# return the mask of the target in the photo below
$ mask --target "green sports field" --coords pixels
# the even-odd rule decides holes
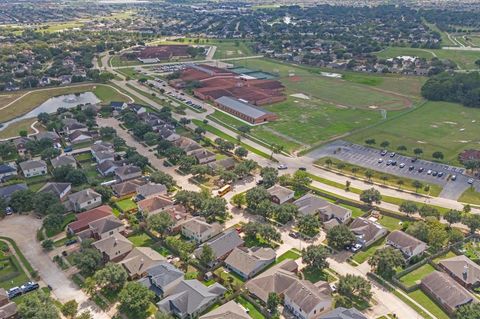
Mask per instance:
[[[422,106],[393,119],[384,122],[378,125],[348,137],[347,139],[355,143],[364,144],[365,140],[373,138],[379,144],[384,141],[390,142],[389,149],[396,150],[398,146],[403,145],[407,147],[407,151],[402,151],[402,153],[413,156],[413,148],[421,148],[423,152],[422,158],[431,159],[433,152],[440,151],[445,155],[444,161],[454,164],[458,164],[458,154],[465,149],[474,148],[478,148],[480,141],[479,129],[480,121],[480,110],[475,108],[468,108],[461,105],[453,103],[428,101]]]
[[[376,52],[377,57],[384,58],[391,58],[404,55],[415,56],[422,58],[431,59],[434,57],[438,57],[440,59],[449,59],[453,61],[457,64],[460,69],[474,69],[478,68],[475,64],[476,60],[480,59],[480,52],[478,51],[455,50],[437,49],[424,49],[404,47],[389,47],[377,53]]]

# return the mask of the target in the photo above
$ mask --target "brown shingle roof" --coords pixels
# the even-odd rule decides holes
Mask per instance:
[[[466,285],[475,285],[480,282],[480,266],[464,255],[460,255],[447,259],[441,260],[439,263],[442,267],[446,269]]]

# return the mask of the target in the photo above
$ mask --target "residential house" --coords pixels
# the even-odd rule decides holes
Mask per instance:
[[[139,211],[147,215],[154,215],[159,213],[173,206],[173,201],[169,198],[165,196],[159,195],[157,196],[151,197],[140,201],[137,203]]]
[[[171,207],[166,209],[164,212],[168,213],[172,219],[175,223],[170,229],[170,232],[175,234],[180,232],[182,228],[183,223],[184,223],[190,219],[192,217],[186,211],[185,207],[177,204],[178,205],[174,205]]]
[[[184,278],[184,273],[173,265],[165,261],[161,261],[146,270],[146,276],[138,281],[141,284],[145,286],[155,293],[160,299],[171,294],[173,290]]]
[[[115,174],[115,170],[122,166],[123,166],[127,163],[124,161],[118,161],[106,160],[96,166],[97,171],[103,176],[105,177],[109,176],[113,176]]]
[[[123,222],[119,219],[114,216],[108,216],[108,217],[96,220],[89,223],[89,228],[90,236],[98,240],[106,238],[111,236],[115,234],[125,234],[125,226]]]
[[[168,191],[167,187],[162,184],[148,183],[147,184],[141,185],[137,187],[136,191],[136,195],[135,199],[138,201],[150,198],[156,196],[160,195],[163,196],[167,195]]]
[[[32,139],[27,137],[19,137],[13,140],[13,144],[15,145],[17,152],[20,156],[24,156],[27,151],[26,144],[27,146],[27,143],[32,141]]]
[[[351,210],[334,204],[326,200],[312,194],[307,194],[302,197],[294,202],[294,203],[298,208],[300,215],[312,215],[319,214],[319,216],[324,223],[330,220],[335,219],[340,223],[345,223],[349,221],[352,216]]]
[[[389,234],[386,239],[386,243],[391,246],[401,251],[407,260],[411,259],[411,258],[422,254],[428,248],[427,244],[408,234],[400,230],[396,230]]]
[[[298,265],[294,260],[286,259],[253,278],[248,281],[245,286],[249,293],[261,300],[266,304],[270,293],[274,292],[283,297],[284,292],[297,281],[301,279],[297,277],[296,273],[298,269]]]
[[[4,288],[0,288],[0,318],[3,319],[10,319],[17,318],[17,308],[16,303],[13,302],[9,300],[7,293]]]
[[[191,155],[194,156],[198,163],[199,164],[206,164],[212,162],[216,160],[216,154],[206,149],[200,149],[200,150],[193,151]]]
[[[314,284],[307,280],[297,280],[283,293],[284,297],[284,305],[296,318],[303,319],[317,319],[320,313],[324,312],[331,309],[333,299],[331,295],[331,290],[328,282],[320,281]]]
[[[121,261],[124,257],[130,253],[134,246],[133,246],[132,242],[119,233],[114,233],[113,235],[104,238],[94,242],[92,246],[101,252],[103,257],[104,262],[117,262]]]
[[[93,140],[93,138],[92,134],[86,131],[76,130],[69,134],[68,134],[67,140],[72,144],[78,144],[91,141]]]
[[[267,191],[270,195],[270,199],[273,203],[280,204],[280,205],[285,203],[293,199],[294,197],[295,192],[292,190],[277,184],[267,189]]]
[[[134,247],[131,252],[126,255],[124,259],[119,262],[124,267],[128,274],[131,279],[136,279],[144,276],[149,268],[161,261],[165,261],[166,259],[156,251],[149,247]]]
[[[79,122],[75,119],[70,118],[66,118],[62,120],[63,125],[63,131],[67,136],[75,132],[76,131],[88,132],[88,127],[85,125]]]
[[[350,226],[350,230],[354,233],[357,238],[357,242],[360,243],[363,247],[367,247],[381,238],[387,235],[387,231],[384,227],[377,223],[368,219],[361,217],[354,219]]]
[[[201,245],[194,251],[194,254],[198,259],[201,255],[204,247],[206,246],[210,247],[214,254],[215,261],[211,264],[214,264],[216,261],[225,259],[229,253],[236,248],[242,246],[244,242],[235,229],[233,229],[222,233],[218,236],[206,242]]]
[[[227,170],[231,170],[235,167],[236,163],[237,163],[235,159],[231,157],[227,157],[227,158],[215,161],[208,164],[206,165],[209,167],[213,170],[223,169]]]
[[[136,113],[138,115],[140,115],[147,112],[146,108],[142,105],[141,105],[133,103],[129,103],[127,107],[132,111]]]
[[[184,151],[185,151],[186,155],[190,155],[194,152],[198,150],[202,149],[201,145],[191,139],[184,137],[182,137],[174,142],[173,141],[173,145],[180,148]]]
[[[56,143],[60,143],[61,140],[59,135],[56,132],[52,131],[43,131],[45,132],[40,132],[35,135],[35,138],[39,141],[44,139],[49,140],[53,143],[56,144]]]
[[[55,195],[62,201],[64,200],[71,190],[71,183],[65,183],[49,182],[40,188],[38,192],[49,192]]]
[[[114,161],[115,157],[114,146],[110,143],[102,142],[100,143],[96,143],[91,146],[91,152],[97,163],[100,164],[106,161]]]
[[[227,289],[218,283],[215,283],[207,287],[199,281],[195,279],[191,280],[183,280],[178,284],[176,285],[171,294],[156,304],[160,309],[181,319],[188,318],[194,318],[196,317],[211,306],[221,298]]]
[[[251,319],[251,318],[243,306],[241,306],[232,300],[219,307],[212,310],[206,314],[200,317],[199,319]]]
[[[26,190],[29,188],[28,187],[25,183],[22,183],[18,184],[14,184],[6,186],[0,188],[0,197],[4,199],[4,200],[8,202],[10,199],[13,193],[18,192],[16,191]]]
[[[132,165],[123,165],[125,166],[118,167],[114,172],[117,179],[118,180],[122,182],[133,179],[138,178],[142,176],[142,170],[140,167]]]
[[[0,164],[0,180],[4,181],[7,178],[11,176],[16,176],[17,174],[17,169],[11,165],[5,164]]]
[[[318,318],[321,319],[368,319],[368,317],[367,317],[361,313],[361,312],[354,308],[347,309],[343,307],[339,307],[332,310],[327,313],[323,314]]]
[[[59,156],[50,160],[53,168],[54,169],[58,168],[62,166],[70,166],[73,168],[77,168],[77,163],[74,157],[70,155],[62,155],[64,156]]]
[[[47,173],[47,165],[45,161],[41,160],[30,160],[22,162],[19,165],[22,171],[24,176],[27,178],[44,175],[48,174]]]
[[[244,279],[250,279],[263,270],[268,266],[275,262],[276,258],[276,254],[274,250],[270,248],[257,247],[249,248],[238,248],[238,247],[233,250],[225,260],[226,267]]]
[[[89,229],[89,224],[93,222],[104,218],[113,216],[113,213],[111,207],[107,205],[101,206],[82,213],[76,214],[76,221],[75,221],[67,225],[67,231],[71,234],[77,234],[81,232]]]
[[[89,188],[75,193],[70,194],[68,197],[68,201],[72,210],[79,212],[84,210],[88,210],[101,205],[102,203],[102,198],[100,194]]]
[[[204,219],[199,217],[195,217],[187,221],[182,224],[182,233],[185,237],[193,240],[197,243],[202,243],[215,236],[221,232],[222,227],[219,223],[215,223],[209,224]]]
[[[465,255],[460,255],[445,259],[444,259],[439,262],[439,266],[443,269],[453,278],[464,287],[470,289],[476,288],[480,286],[480,266]]]
[[[434,299],[449,315],[453,315],[459,307],[472,302],[476,299],[463,287],[447,274],[439,271],[434,271],[423,278],[420,285],[421,289],[428,295]]]
[[[119,101],[111,101],[110,104],[110,108],[111,106],[113,110],[120,111],[125,110],[128,106],[129,105],[125,102]]]
[[[137,187],[146,183],[144,180],[140,179],[136,179],[132,180],[126,181],[122,183],[114,184],[111,187],[116,197],[121,198],[126,197],[131,195],[133,196],[136,192]]]
[[[158,130],[159,135],[162,140],[166,140],[170,142],[174,142],[180,139],[181,137],[179,134],[175,133],[175,131],[171,129],[164,127],[160,128]]]

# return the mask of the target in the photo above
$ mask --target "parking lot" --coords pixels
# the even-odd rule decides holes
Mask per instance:
[[[312,152],[307,156],[317,159],[323,157],[333,157],[346,162],[374,170],[391,174],[427,183],[437,184],[444,187],[439,197],[451,199],[457,199],[470,185],[467,181],[471,178],[465,175],[465,169],[463,168],[418,159],[412,162],[413,158],[388,152],[383,156],[379,150],[343,141],[335,141],[319,149]],[[478,180],[474,180],[474,185],[478,191],[480,188],[480,184]],[[394,161],[394,165],[388,163]]]

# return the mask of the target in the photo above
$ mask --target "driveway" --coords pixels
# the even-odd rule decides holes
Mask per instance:
[[[55,298],[63,303],[73,299],[77,301],[79,305],[79,311],[89,310],[92,314],[94,319],[109,319],[111,317],[98,308],[93,302],[88,300],[88,296],[74,284],[43,250],[36,238],[36,232],[41,226],[41,220],[29,215],[13,215],[7,217],[0,222],[0,235],[12,238],[15,241],[22,252],[31,264],[38,272],[42,280],[46,285],[50,285]]]

